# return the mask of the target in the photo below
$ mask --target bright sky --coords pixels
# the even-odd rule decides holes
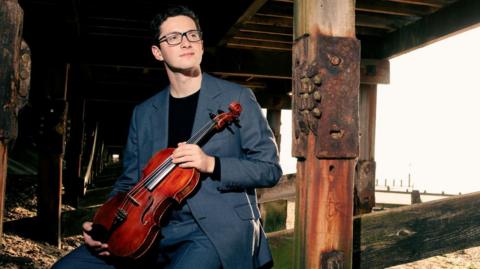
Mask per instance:
[[[464,193],[480,191],[480,118],[480,73],[480,27],[478,27],[390,60],[390,85],[378,85],[375,157],[377,165],[376,177],[382,185],[387,178],[389,186],[395,179],[397,187],[401,179],[406,184],[410,172],[414,189],[435,193]],[[280,159],[284,173],[295,173],[297,159],[291,158],[291,112],[282,114],[281,131],[282,135]]]
[[[382,185],[385,179],[406,182],[409,172],[415,189],[429,192],[464,193],[480,191],[480,105],[480,27],[473,29],[432,44],[390,60],[390,85],[378,85],[377,102],[377,116],[375,157],[377,164],[376,177]]]

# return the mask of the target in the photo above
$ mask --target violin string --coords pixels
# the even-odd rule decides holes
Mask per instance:
[[[187,141],[187,143],[192,144],[196,144],[198,141],[195,140],[199,139],[210,132],[215,125],[207,123],[206,125],[205,125],[195,134]],[[166,163],[155,170],[159,170],[158,171],[154,171],[144,185],[145,186],[149,185],[150,184],[155,180],[157,176],[166,170],[172,163],[172,158],[170,157],[163,163]]]
[[[144,183],[139,186],[136,187],[129,192],[129,195],[133,196],[136,195],[141,188],[149,185],[153,183],[157,176],[161,174],[172,164],[172,158],[168,157],[164,162],[147,176]],[[190,138],[187,142],[187,143],[192,144],[192,142],[197,143],[199,139],[211,131],[216,124],[215,122],[210,122],[206,124]]]

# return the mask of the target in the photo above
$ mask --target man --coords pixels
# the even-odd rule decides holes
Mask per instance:
[[[156,32],[155,44],[151,48],[155,58],[164,64],[170,84],[166,89],[136,107],[133,113],[124,158],[124,172],[116,182],[112,195],[121,191],[128,191],[141,177],[142,169],[156,152],[167,147],[174,147],[173,162],[182,167],[196,168],[202,176],[197,190],[181,204],[173,207],[166,217],[158,244],[154,245],[140,265],[128,264],[111,256],[105,243],[93,240],[89,233],[92,223],[86,222],[83,226],[86,246],[77,249],[59,261],[53,268],[117,268],[123,266],[129,268],[194,268],[198,269],[231,268],[242,269],[268,267],[271,263],[271,257],[265,235],[260,224],[255,189],[259,187],[271,187],[277,183],[282,173],[278,161],[278,154],[272,134],[251,91],[240,86],[202,73],[200,68],[203,52],[202,35],[196,15],[186,7],[175,7],[157,15],[152,23]],[[183,143],[193,133],[210,120],[209,114],[219,110],[228,111],[228,104],[237,100],[243,108],[238,125],[233,125],[215,134],[201,146]]]

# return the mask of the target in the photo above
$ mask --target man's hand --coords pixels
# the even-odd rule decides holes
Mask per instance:
[[[174,150],[173,155],[172,153],[173,162],[183,168],[195,168],[199,171],[203,173],[211,173],[214,171],[215,163],[215,158],[204,153],[204,152],[198,145],[192,144],[187,144],[184,142],[178,144],[178,148]]]
[[[110,256],[110,252],[107,250],[108,246],[108,245],[99,241],[94,240],[89,234],[89,233],[92,229],[92,222],[85,222],[82,224],[84,241],[87,246],[88,247],[92,249],[100,256]]]

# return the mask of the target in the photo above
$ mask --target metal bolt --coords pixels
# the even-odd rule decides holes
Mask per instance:
[[[312,112],[314,116],[314,117],[319,118],[321,118],[322,113],[319,108],[315,107],[312,111]]]
[[[339,57],[335,56],[331,56],[330,59],[331,64],[335,66],[339,65],[341,63],[341,59]]]
[[[318,86],[321,85],[322,81],[322,75],[320,74],[315,75],[312,79],[314,84]]]
[[[301,86],[300,93],[304,93],[308,91],[309,91],[309,79],[305,77],[301,79]]]

